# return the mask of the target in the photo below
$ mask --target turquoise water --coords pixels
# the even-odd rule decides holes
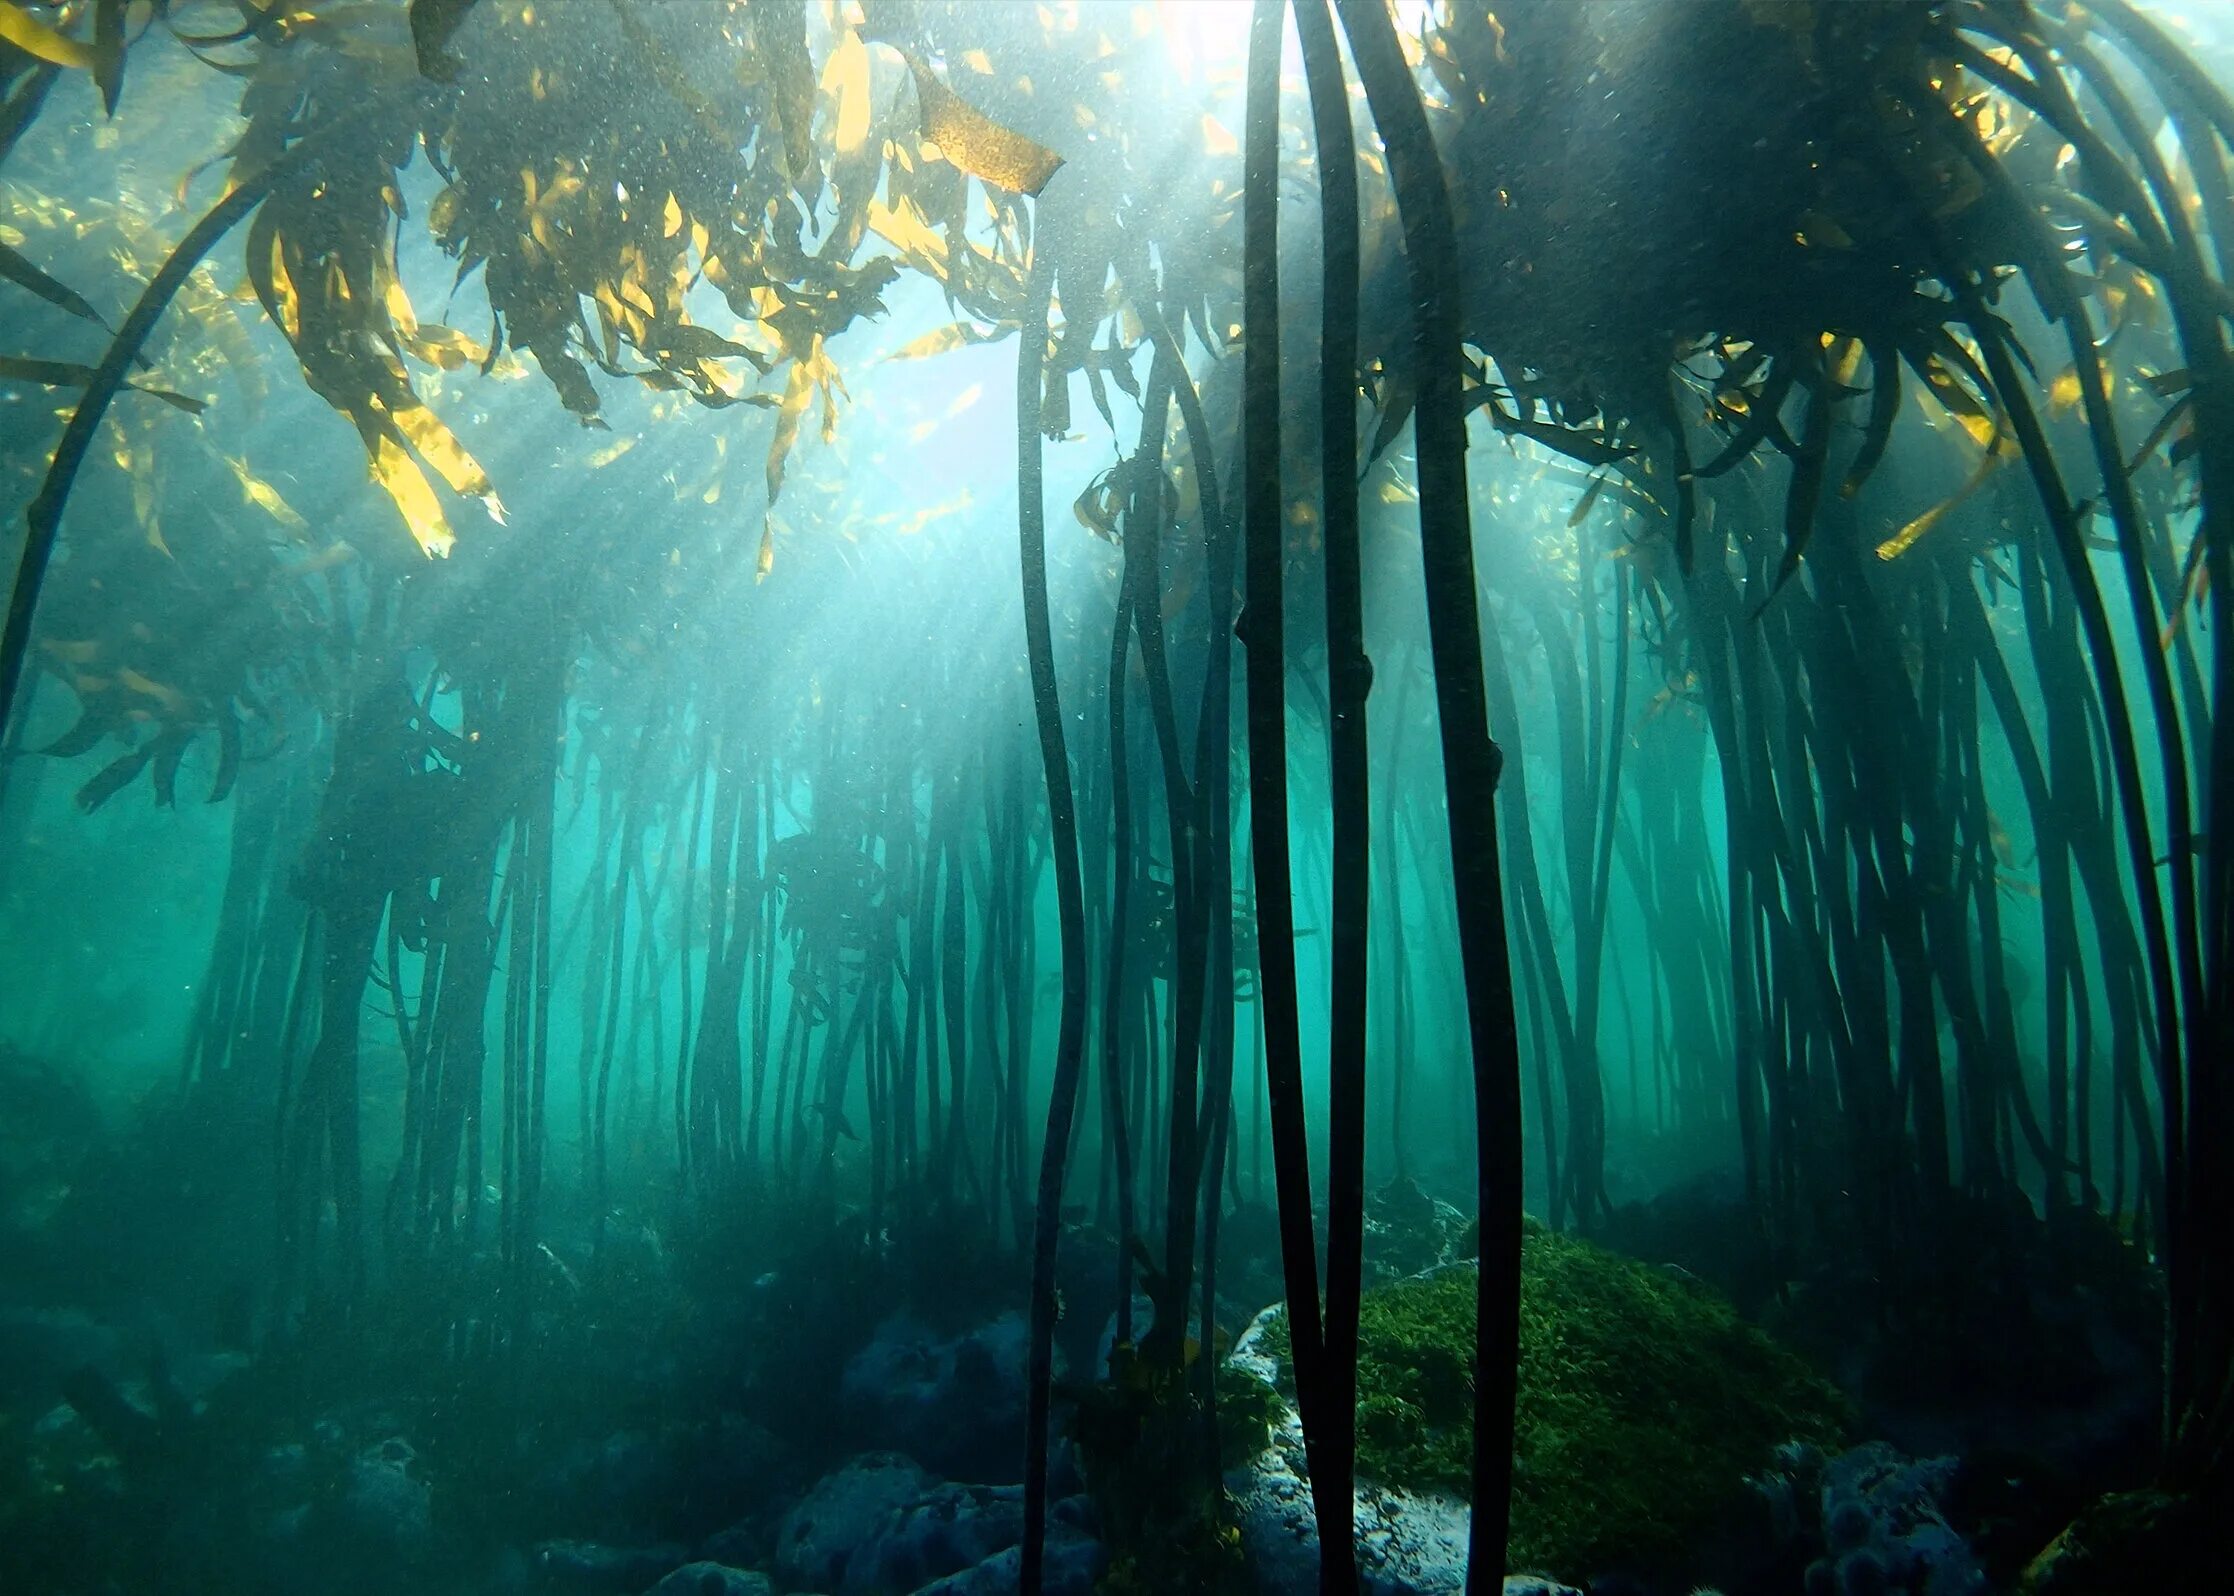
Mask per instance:
[[[0,758],[0,1533],[12,1591],[962,1591],[1456,1589],[1507,1571],[1589,1593],[2201,1589],[2234,1443],[2225,1059],[2234,1055],[2218,706],[2227,680],[2227,23],[2215,8],[1622,0],[1590,5],[890,4],[613,0],[0,5],[0,464],[14,567]],[[1350,1513],[1360,1550],[1322,1560],[1317,1524]]]

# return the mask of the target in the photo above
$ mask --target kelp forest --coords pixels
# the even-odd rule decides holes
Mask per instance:
[[[2234,106],[2234,7],[2181,0],[0,0],[0,964],[0,1587],[29,1596],[595,1596],[2216,1594],[2234,1569]]]

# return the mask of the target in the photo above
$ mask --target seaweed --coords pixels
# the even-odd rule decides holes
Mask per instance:
[[[1615,1571],[1658,1573],[1681,1569],[1776,1447],[1790,1441],[1835,1446],[1854,1422],[1846,1399],[1804,1363],[1737,1317],[1725,1301],[1676,1272],[1630,1260],[1530,1220],[1525,1226],[1509,1562],[1575,1578]],[[1358,1418],[1360,1480],[1466,1498],[1472,1486],[1476,1284],[1472,1267],[1455,1266],[1371,1289],[1361,1305]],[[1285,1315],[1266,1323],[1264,1349],[1290,1366]]]

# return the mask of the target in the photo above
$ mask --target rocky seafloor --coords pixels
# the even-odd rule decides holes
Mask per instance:
[[[543,1411],[535,1391],[491,1375],[474,1389],[481,1415],[470,1445],[437,1391],[385,1402],[377,1392],[306,1408],[300,1392],[239,1351],[149,1358],[145,1323],[120,1327],[66,1305],[0,1307],[0,1539],[32,1596],[136,1589],[132,1570],[173,1570],[180,1593],[480,1596],[994,1596],[1018,1588],[1026,1320],[1017,1308],[964,1315],[901,1303],[810,1319],[805,1298],[753,1333],[789,1337],[821,1356],[798,1367],[706,1380],[706,1365],[609,1337],[601,1356],[615,1381],[689,1378],[729,1394],[612,1423],[626,1400],[506,1429],[507,1404]],[[1903,1404],[1872,1402],[1868,1382],[1814,1433],[1739,1448],[1753,1462],[1738,1473],[1697,1413],[1656,1423],[1649,1410],[1628,1432],[1529,1409],[1525,1390],[1516,1550],[1542,1545],[1561,1554],[1513,1573],[1506,1596],[1967,1596],[2026,1587],[2026,1567],[2091,1495],[2129,1482],[2074,1478],[2070,1464],[2034,1450],[1996,1451],[1992,1392],[1968,1428],[1948,1403],[1910,1424]],[[1279,1311],[1221,1301],[1220,1319],[1249,1327],[1226,1356],[1226,1370],[1276,1391],[1260,1440],[1227,1452],[1224,1519],[1239,1555],[1215,1576],[1218,1589],[1266,1595],[1315,1590],[1318,1557],[1298,1420],[1276,1342]],[[1446,1479],[1365,1479],[1357,1491],[1357,1526],[1367,1596],[1456,1596],[1463,1588],[1468,1508]],[[1135,1561],[1112,1542],[1091,1472],[1067,1438],[1054,1447],[1045,1589],[1055,1596],[1140,1590]],[[1466,1266],[1457,1214],[1404,1190],[1376,1197],[1376,1290],[1387,1294]],[[2060,1428],[2075,1446],[2147,1421],[2147,1383],[2130,1378],[2126,1329],[2093,1312],[2079,1341],[2093,1347],[2092,1379],[2074,1382]],[[1592,1273],[1586,1307],[1603,1319],[1608,1279],[1767,1343],[1688,1271],[1557,1243],[1564,1266]],[[1604,1385],[1564,1394],[1594,1414],[1635,1404],[1639,1355],[1605,1353],[1601,1329],[1551,1314],[1545,1355]],[[1657,1401],[1728,1404],[1713,1375],[1739,1344],[1654,1345]],[[1105,1374],[1114,1318],[1086,1291],[1070,1304],[1062,1334],[1072,1371]],[[1603,1535],[1543,1531],[1546,1515],[1652,1516],[1680,1496],[1682,1546],[1626,1557],[1621,1549],[1672,1544],[1616,1523]],[[1431,1460],[1450,1437],[1383,1434],[1399,1392],[1367,1413],[1381,1440]],[[1241,1255],[1225,1275],[1261,1291],[1269,1261]],[[1704,1414],[1721,1428],[1776,1423],[1775,1412]],[[701,1342],[743,1336],[737,1322],[697,1323]],[[261,1389],[261,1420],[242,1420],[239,1391]],[[1689,1472],[1721,1480],[1708,1512]],[[2118,1587],[2055,1582],[2035,1571],[2040,1590]]]

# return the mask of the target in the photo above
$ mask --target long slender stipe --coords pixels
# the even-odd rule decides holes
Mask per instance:
[[[1301,1072],[1286,763],[1283,575],[1285,499],[1281,468],[1277,190],[1282,0],[1259,0],[1252,22],[1247,84],[1244,156],[1244,290],[1243,509],[1246,603],[1238,629],[1244,645],[1251,839],[1258,935],[1259,985],[1282,1260],[1298,1400],[1315,1506],[1321,1525],[1346,1523],[1347,1505],[1329,1512],[1333,1472],[1323,1466],[1327,1398]],[[1355,1590],[1354,1551],[1349,1536],[1321,1533],[1321,1592]]]
[[[26,539],[10,595],[4,633],[0,635],[0,733],[6,730],[24,671],[34,613],[75,477],[107,408],[124,383],[131,364],[178,290],[218,241],[264,199],[278,178],[305,159],[322,139],[306,139],[264,169],[243,180],[206,213],[172,251],[110,343],[60,439],[41,488],[26,512]]]
[[[1329,1070],[1329,1149],[1325,1337],[1326,1409],[1319,1503],[1322,1546],[1353,1547],[1357,1377],[1366,1149],[1370,829],[1367,700],[1373,673],[1365,648],[1357,489],[1356,378],[1358,347],[1359,242],[1354,144],[1341,59],[1325,0],[1296,0],[1294,10],[1307,79],[1317,151],[1322,237],[1322,300],[1320,390],[1321,511],[1329,685],[1329,738],[1332,843]],[[1354,1589],[1354,1566],[1342,1588]]]
[[[1483,674],[1482,619],[1475,586],[1466,470],[1457,250],[1449,198],[1424,109],[1382,0],[1336,0],[1358,74],[1386,149],[1403,228],[1414,312],[1415,435],[1427,608],[1444,763],[1450,843],[1476,1099],[1480,1254],[1468,1591],[1475,1594],[1501,1589],[1509,1531],[1522,1227],[1520,1072],[1494,794],[1503,757],[1489,733]]]
[[[1062,993],[1055,1065],[1039,1174],[1033,1243],[1025,1482],[1025,1520],[1019,1579],[1020,1596],[1036,1596],[1041,1588],[1046,1533],[1048,1438],[1056,1300],[1054,1278],[1063,1186],[1083,1048],[1086,991],[1084,906],[1075,806],[1055,670],[1047,583],[1042,448],[1043,371],[1054,270],[1044,209],[1037,218],[1026,320],[1021,335],[1017,382],[1019,534],[1026,635],[1035,717],[1047,789],[1059,920]]]

